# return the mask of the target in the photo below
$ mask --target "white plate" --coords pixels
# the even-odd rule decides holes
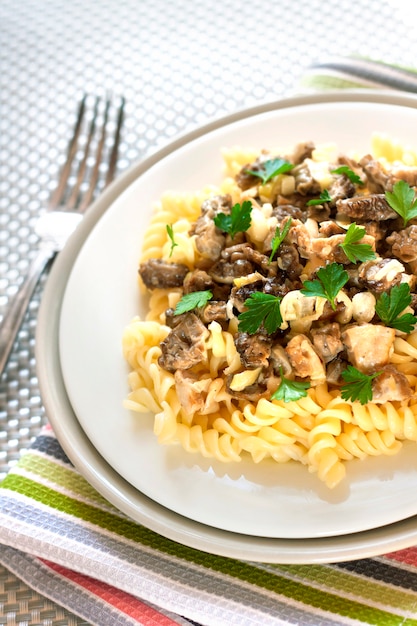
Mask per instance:
[[[208,463],[179,450],[158,446],[151,433],[151,420],[128,414],[120,406],[127,391],[125,366],[121,354],[120,339],[124,326],[137,311],[135,288],[136,266],[147,209],[166,188],[193,190],[220,175],[219,147],[233,143],[267,145],[273,127],[278,132],[272,143],[289,144],[309,138],[319,141],[336,140],[342,148],[362,148],[373,130],[385,130],[406,142],[409,126],[417,120],[416,99],[407,96],[343,93],[317,97],[303,97],[272,104],[233,116],[176,142],[128,172],[95,205],[56,262],[44,296],[38,325],[37,354],[41,392],[53,426],[68,455],[101,493],[134,518],[165,535],[192,546],[226,555],[286,562],[313,562],[353,558],[404,547],[416,541],[413,516],[417,510],[416,502],[409,497],[417,481],[416,463],[409,449],[397,457],[350,464],[348,485],[329,495],[303,467],[244,464],[243,468]],[[186,163],[204,148],[205,165],[194,172]],[[411,518],[399,524],[391,523],[404,518]],[[60,355],[56,343],[60,335]]]
[[[140,491],[165,507],[193,520],[225,530],[263,537],[299,538],[341,535],[384,525],[417,513],[417,499],[410,498],[410,493],[417,488],[417,458],[414,445],[395,458],[376,458],[348,464],[348,479],[332,492],[303,466],[295,463],[280,465],[270,460],[255,465],[249,458],[238,464],[225,464],[188,453],[178,446],[160,446],[152,431],[153,417],[129,412],[121,406],[127,392],[127,367],[121,353],[121,339],[124,328],[138,312],[144,317],[147,301],[138,297],[137,270],[142,240],[155,203],[166,190],[194,191],[221,180],[222,171],[221,149],[225,146],[256,146],[269,148],[276,144],[289,146],[306,139],[317,143],[335,141],[341,150],[369,151],[372,131],[386,131],[405,141],[411,125],[417,123],[417,111],[412,109],[401,110],[401,118],[391,105],[343,103],[319,103],[276,110],[249,117],[206,133],[170,153],[138,177],[115,201],[90,234],[75,262],[64,294],[60,325],[60,352],[64,380],[71,403],[83,429],[98,451],[118,473]]]

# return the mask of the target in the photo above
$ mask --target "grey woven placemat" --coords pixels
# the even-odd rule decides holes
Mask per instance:
[[[19,624],[19,626],[26,624],[40,624],[44,625],[49,624],[56,626],[88,626],[88,624],[70,613],[29,588],[25,583],[17,578],[4,567],[0,566],[0,624]]]
[[[18,579],[6,569],[0,565],[0,625],[4,625],[19,624],[19,626],[29,625],[72,626],[88,626],[87,622],[83,621],[63,608],[59,607],[27,586],[24,582]]]
[[[125,125],[120,153],[119,172],[178,134],[229,112],[264,101],[271,101],[296,91],[304,71],[314,61],[328,56],[354,53],[412,66],[416,57],[416,37],[412,21],[400,7],[408,3],[337,0],[294,0],[242,2],[238,0],[99,0],[52,0],[1,1],[0,6],[0,317],[4,313],[9,297],[18,287],[37,244],[31,230],[54,185],[72,127],[78,99],[85,92],[123,94],[127,100]],[[0,480],[30,444],[46,419],[39,392],[34,352],[36,320],[44,279],[35,293],[0,386]],[[55,615],[43,613],[52,606],[42,601],[29,618],[18,601],[15,622],[25,624],[75,624],[56,609]],[[20,593],[28,593],[23,585],[2,569],[2,601],[11,606]]]

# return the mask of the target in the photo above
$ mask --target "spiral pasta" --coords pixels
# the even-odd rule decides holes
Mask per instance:
[[[330,388],[320,377],[303,398],[290,402],[263,397],[255,402],[233,398],[228,392],[226,380],[234,392],[249,387],[257,378],[260,372],[255,368],[243,368],[233,337],[235,329],[233,320],[222,326],[216,321],[210,322],[204,345],[205,358],[193,375],[173,373],[160,367],[161,343],[171,330],[165,323],[165,310],[175,307],[180,297],[179,289],[156,289],[151,292],[146,320],[136,318],[128,324],[123,335],[123,352],[131,370],[128,381],[131,390],[124,403],[126,408],[140,413],[151,412],[154,416],[154,431],[160,444],[180,444],[186,451],[225,462],[238,462],[248,454],[256,464],[269,457],[278,463],[295,461],[304,465],[331,489],[345,478],[347,461],[379,455],[397,454],[405,441],[417,442],[417,331],[405,336],[397,332],[390,360],[406,377],[413,391],[412,397],[405,401],[380,404],[369,402],[365,405],[342,399],[339,391]],[[156,258],[183,264],[192,270],[199,261],[199,252],[190,231],[199,214],[202,202],[212,194],[230,194],[234,202],[250,196],[251,190],[239,190],[234,178],[244,164],[255,159],[257,152],[239,149],[223,151],[225,174],[222,184],[193,194],[166,193],[158,204],[145,235],[141,260]],[[324,298],[306,298],[300,292],[291,291],[282,300],[283,327],[302,333],[324,313]],[[350,299],[342,293],[344,321],[369,322],[375,314],[375,298],[370,294],[359,294]],[[277,223],[277,218],[257,211],[255,205],[252,232],[254,240],[261,242]],[[193,403],[189,406],[178,390],[179,377],[192,393]],[[316,149],[316,163],[329,158],[330,148]],[[172,225],[176,246],[172,247],[166,226]],[[380,150],[387,146],[381,139],[377,145]],[[264,193],[266,198],[270,190],[265,186]],[[279,184],[288,184],[283,177]]]

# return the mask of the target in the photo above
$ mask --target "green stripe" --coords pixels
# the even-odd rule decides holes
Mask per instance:
[[[36,475],[43,481],[47,480],[56,484],[58,488],[62,488],[72,492],[75,496],[77,495],[94,503],[105,505],[106,508],[115,508],[106,500],[76,471],[60,465],[53,461],[51,461],[44,457],[31,453],[26,453],[21,459],[18,466]]]
[[[361,59],[369,61],[375,63],[384,67],[398,69],[408,71],[417,74],[417,69],[414,67],[405,66],[401,64],[397,64],[389,63],[379,59],[377,61],[375,58],[366,56],[358,55],[353,55],[352,59],[353,58]]]
[[[417,593],[392,587],[371,579],[366,579],[361,575],[338,570],[330,566],[311,565],[307,566],[277,565],[272,565],[270,568],[283,572],[330,587],[338,592],[349,593],[359,596],[371,601],[378,602],[382,600],[384,604],[388,604],[394,608],[404,610],[414,611],[417,603]]]
[[[105,511],[100,511],[89,505],[72,499],[16,474],[11,473],[3,480],[3,486],[8,488],[57,510],[94,524],[115,534],[201,566],[234,578],[251,583],[271,592],[276,593],[330,613],[357,619],[376,626],[417,626],[417,620],[405,618],[329,593],[277,575],[246,562],[224,557],[219,557],[184,546],[163,537],[128,519],[123,519]]]
[[[326,90],[327,89],[347,89],[351,88],[356,89],[360,88],[363,89],[370,89],[370,86],[361,82],[359,77],[356,82],[340,76],[323,74],[316,73],[313,76],[307,75],[301,78],[300,83],[303,87]]]

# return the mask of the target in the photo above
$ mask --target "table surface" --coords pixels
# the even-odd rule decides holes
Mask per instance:
[[[8,305],[9,297],[17,290],[36,251],[37,239],[33,232],[34,223],[44,209],[59,172],[75,118],[77,103],[83,94],[125,96],[126,113],[118,164],[119,173],[182,133],[231,112],[256,104],[275,100],[299,92],[301,78],[312,63],[334,56],[354,54],[413,67],[416,56],[415,8],[408,2],[381,0],[307,0],[271,2],[259,0],[244,3],[238,0],[75,0],[27,1],[3,0],[0,4],[0,319]],[[47,275],[43,276],[32,299],[6,369],[0,381],[0,480],[13,467],[47,420],[38,386],[35,355],[35,334],[38,309]],[[0,624],[83,624],[78,618],[36,594],[4,568],[0,568]]]

